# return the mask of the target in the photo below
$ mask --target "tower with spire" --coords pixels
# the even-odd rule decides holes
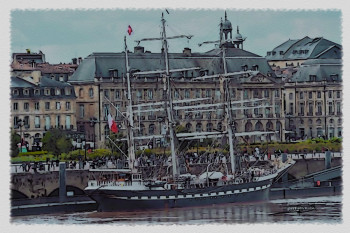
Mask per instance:
[[[223,21],[221,17],[220,28],[220,47],[225,46],[223,47],[232,48],[238,48],[243,49],[243,43],[246,39],[246,37],[243,37],[239,32],[239,28],[237,25],[237,33],[232,38],[232,26],[231,22],[227,19],[227,13],[225,10],[225,20]]]

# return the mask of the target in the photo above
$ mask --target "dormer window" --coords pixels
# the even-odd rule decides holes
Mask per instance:
[[[280,51],[279,54],[282,55],[283,55],[283,51]]]
[[[252,68],[252,70],[257,71],[258,71],[259,66],[257,65],[253,65]]]
[[[338,74],[331,74],[330,77],[332,81],[338,81]]]
[[[50,95],[50,89],[46,88],[45,88],[44,92],[46,96]]]
[[[275,55],[277,53],[274,51],[273,50],[272,55]]]
[[[58,88],[56,88],[55,93],[56,95],[60,95],[61,94],[61,90]]]
[[[112,77],[118,77],[118,70],[116,69],[109,69],[109,76]]]
[[[51,75],[51,79],[54,80],[55,80],[55,75]]]
[[[24,89],[23,92],[24,95],[28,96],[29,94],[29,90],[28,89]]]
[[[316,75],[310,75],[309,77],[311,82],[315,82],[316,80]]]
[[[248,70],[248,66],[247,65],[243,65],[242,68],[243,71],[247,71]]]
[[[65,90],[65,95],[71,95],[71,89],[66,87]]]
[[[293,54],[296,54],[298,51],[297,50],[293,50]]]
[[[40,89],[35,89],[34,91],[34,95],[37,96],[41,95],[40,94]]]
[[[271,52],[267,52],[267,56],[270,56],[271,54]]]
[[[305,50],[305,54],[307,54],[309,51],[310,50]]]
[[[64,82],[64,76],[62,74],[59,78],[60,83],[61,82]]]

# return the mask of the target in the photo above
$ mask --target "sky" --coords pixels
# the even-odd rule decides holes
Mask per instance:
[[[11,35],[11,52],[24,52],[27,48],[34,52],[41,51],[46,54],[46,60],[51,63],[69,63],[73,57],[85,57],[94,52],[121,52],[123,48],[123,38],[129,24],[133,29],[133,34],[127,38],[129,50],[136,46],[135,40],[151,37],[159,37],[161,29],[161,17],[162,9],[144,10],[128,10],[116,9],[94,10],[69,10],[12,10],[10,15]],[[322,37],[335,42],[341,44],[341,12],[337,10],[306,10],[302,11],[270,10],[266,11],[260,10],[237,10],[227,9],[227,15],[233,26],[234,35],[238,24],[240,33],[247,38],[244,44],[244,49],[262,56],[275,47],[289,39],[300,39],[306,36],[313,37]],[[213,48],[214,44],[209,44],[199,47],[198,43],[215,40],[219,38],[219,29],[220,17],[224,18],[224,9],[214,10],[181,10],[169,9],[169,14],[165,13],[167,36],[183,34],[195,36],[190,40],[186,39],[178,39],[169,41],[169,52],[182,52],[184,47],[189,47],[195,52],[204,52]],[[159,52],[162,44],[158,41],[141,42],[145,49],[154,52]]]

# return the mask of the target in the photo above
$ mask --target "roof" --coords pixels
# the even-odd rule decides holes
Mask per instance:
[[[308,82],[312,81],[321,82],[319,81],[336,82],[342,82],[342,63],[341,59],[312,59],[302,64],[299,69],[292,77],[289,82]],[[316,76],[313,81],[310,76]]]
[[[283,60],[287,61],[290,60],[303,60],[307,59],[328,58],[340,59],[342,55],[341,52],[342,46],[334,42],[328,40],[321,37],[313,38],[306,37],[299,40],[289,40],[283,43],[267,53],[266,59],[270,61]]]
[[[126,73],[125,66],[125,53],[93,53],[84,59],[76,71],[69,80],[69,82],[93,82],[95,77],[110,77],[109,71],[112,69],[118,70],[118,75],[121,76]],[[221,50],[219,49],[214,49],[204,53],[192,53],[190,56],[183,53],[169,53],[169,65],[170,69],[177,69],[199,67],[203,70],[207,70],[209,75],[224,73],[223,68]],[[238,48],[226,48],[226,52],[227,72],[233,72],[242,71],[244,66],[251,70],[254,66],[258,66],[259,72],[265,75],[270,73],[274,76],[273,72],[266,59],[255,54]],[[164,57],[162,53],[128,53],[130,70],[144,71],[165,70]],[[171,74],[174,77],[181,76],[181,72]],[[199,71],[194,71],[193,77],[199,76]]]
[[[62,88],[66,87],[70,87],[72,86],[68,83],[64,82],[60,82],[47,77],[41,77],[40,82],[38,85],[34,84],[33,81],[30,81],[31,77],[23,77],[23,78],[11,76],[11,82],[10,87],[13,88],[22,88],[41,87],[57,87]],[[28,80],[28,81],[26,80],[27,78]]]

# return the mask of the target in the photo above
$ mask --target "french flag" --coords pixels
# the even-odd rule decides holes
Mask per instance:
[[[110,113],[108,115],[108,122],[109,128],[112,132],[117,133],[118,133],[118,128],[115,121],[113,119]]]

